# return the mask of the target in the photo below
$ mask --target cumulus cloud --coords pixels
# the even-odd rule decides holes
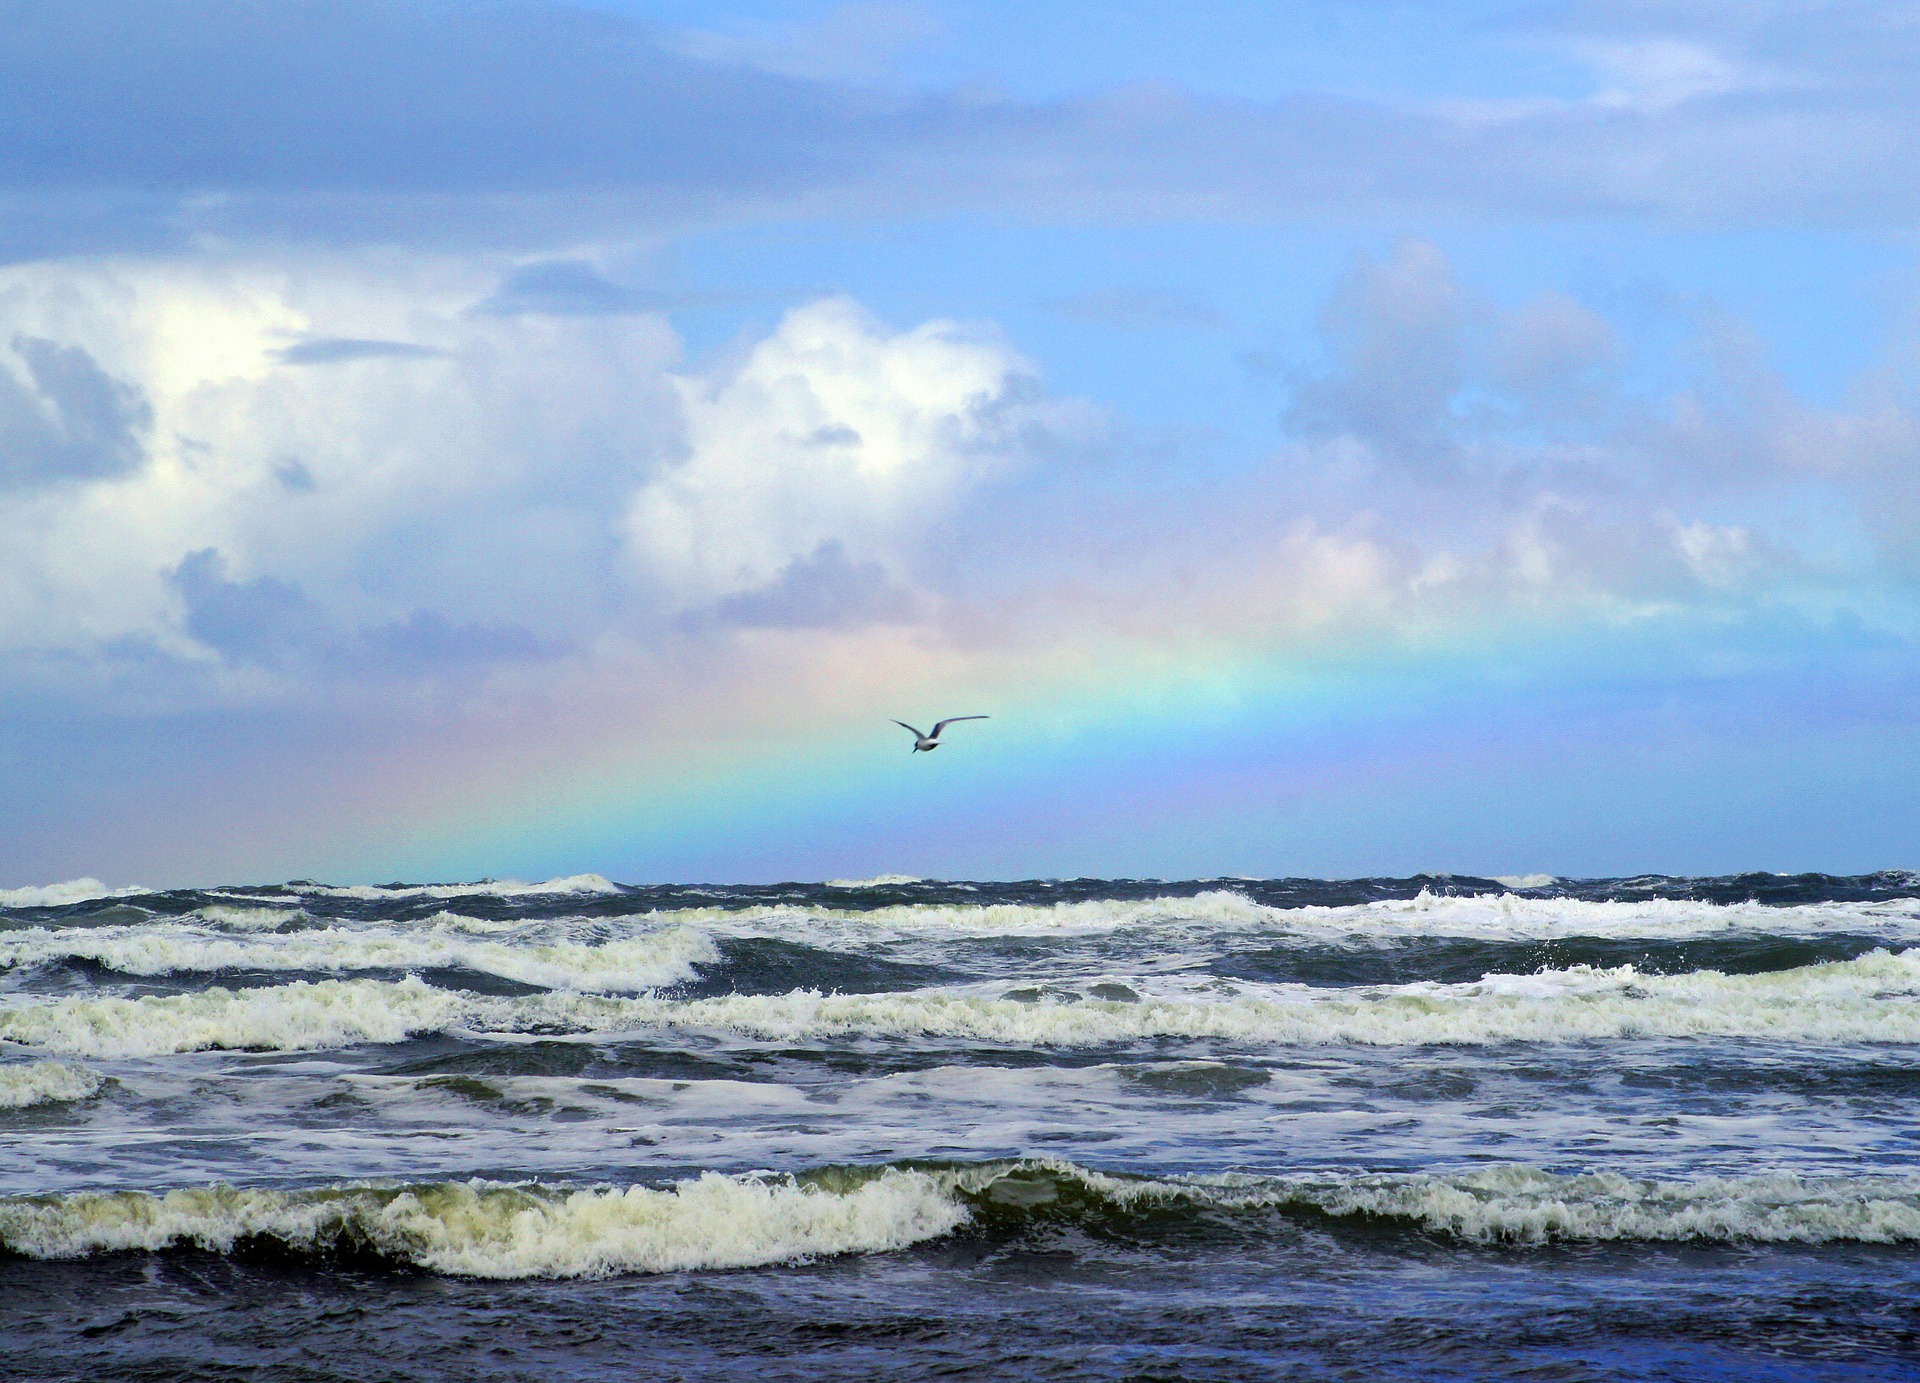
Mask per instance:
[[[1324,359],[1286,376],[1293,433],[1263,465],[1207,479],[1112,470],[1102,455],[1131,445],[1084,404],[1051,394],[1034,367],[993,329],[941,320],[893,327],[844,297],[811,302],[716,358],[693,365],[658,312],[475,312],[499,293],[501,269],[458,261],[320,258],[297,266],[165,261],[24,266],[0,273],[0,330],[40,344],[18,366],[43,421],[102,407],[145,446],[91,472],[0,491],[0,524],[17,537],[0,582],[0,639],[12,666],[108,695],[137,664],[142,695],[199,704],[241,694],[378,697],[430,682],[483,698],[492,685],[554,686],[668,659],[707,696],[775,654],[896,629],[927,657],[1077,658],[1089,646],[1243,646],[1441,627],[1487,617],[1638,619],[1739,607],[1871,568],[1896,573],[1920,550],[1913,472],[1920,424],[1895,390],[1829,409],[1800,400],[1727,336],[1688,387],[1659,396],[1626,388],[1622,342],[1598,312],[1559,293],[1501,306],[1478,292],[1433,246],[1412,242],[1353,267],[1324,312]],[[408,342],[432,351],[288,366],[288,342]],[[1823,506],[1840,516],[1838,540],[1811,544],[1797,517]]]
[[[1322,312],[1320,327],[1334,363],[1325,373],[1297,377],[1288,419],[1309,436],[1354,436],[1393,458],[1411,462],[1433,459],[1448,443],[1454,430],[1452,406],[1464,383],[1464,339],[1471,303],[1443,255],[1433,245],[1407,241],[1384,263],[1364,259],[1355,265]]]
[[[498,295],[484,266],[323,259],[289,271],[241,262],[130,262],[24,266],[0,273],[0,314],[52,336],[22,336],[38,417],[81,438],[112,431],[96,415],[153,435],[152,453],[36,464],[65,473],[69,486],[0,492],[0,523],[27,536],[0,577],[0,647],[110,674],[117,663],[173,658],[195,695],[223,697],[221,669],[246,670],[245,695],[457,675],[478,690],[491,670],[521,668],[613,644],[645,646],[748,629],[828,629],[913,620],[926,611],[920,552],[956,503],[1023,473],[1054,434],[1083,422],[994,331],[937,321],[898,331],[841,298],[795,309],[769,334],[705,368],[686,368],[676,335],[657,312],[473,312]],[[121,384],[95,363],[95,352],[128,374]]]
[[[838,561],[897,570],[912,562],[915,546],[963,492],[1003,474],[1062,417],[1025,363],[994,335],[937,320],[903,332],[890,332],[850,301],[836,298],[792,312],[734,368],[714,377],[677,379],[687,454],[637,493],[627,513],[629,552],[636,569],[687,607],[794,578],[793,562],[830,551]]]

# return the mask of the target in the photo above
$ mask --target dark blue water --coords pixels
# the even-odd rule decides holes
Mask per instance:
[[[98,898],[20,889],[0,903],[0,1362],[17,1378],[1214,1378],[1845,1379],[1920,1377],[1920,900],[1911,874],[1854,877],[946,882],[892,880],[764,887],[625,888],[591,876],[549,884],[335,889],[305,883]]]

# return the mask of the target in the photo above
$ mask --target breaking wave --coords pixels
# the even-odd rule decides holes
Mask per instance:
[[[283,934],[232,937],[201,927],[152,922],[138,926],[79,929],[33,929],[0,934],[0,969],[71,959],[91,960],[120,973],[140,976],[237,970],[337,972],[372,969],[460,968],[546,988],[597,991],[646,990],[694,979],[696,963],[717,961],[720,954],[708,935],[677,925],[631,939],[588,944],[562,941],[511,944],[473,939],[467,926],[436,925],[403,929],[320,927]],[[246,910],[221,908],[213,921],[242,930],[267,930],[273,923]]]
[[[705,1174],[665,1189],[515,1185],[470,1181],[406,1186],[350,1185],[291,1191],[218,1186],[160,1192],[98,1192],[0,1199],[0,1248],[44,1260],[187,1247],[225,1253],[261,1241],[299,1252],[371,1254],[448,1274],[485,1278],[574,1277],[743,1267],[906,1248],[970,1227],[987,1234],[1018,1234],[1061,1223],[1113,1237],[1178,1235],[1198,1220],[1255,1234],[1272,1232],[1252,1211],[1347,1220],[1363,1218],[1474,1243],[1534,1245],[1557,1241],[1849,1242],[1885,1244],[1920,1241],[1920,1177],[1812,1177],[1782,1173],[1676,1181],[1640,1179],[1612,1173],[1558,1174],[1519,1165],[1444,1175],[1313,1174],[1293,1176],[1125,1177],[1047,1159],[976,1164],[831,1168],[798,1176]]]
[[[148,893],[147,888],[136,886],[113,888],[94,878],[87,877],[50,885],[0,889],[0,907],[13,908],[58,907],[105,898],[136,896]]]
[[[1540,1244],[1552,1241],[1712,1241],[1893,1243],[1920,1240],[1920,1176],[1804,1176],[1788,1173],[1681,1180],[1640,1179],[1613,1173],[1558,1174],[1532,1167],[1508,1165],[1442,1175],[1325,1173],[1275,1177],[1224,1175],[1156,1179],[1114,1176],[1059,1162],[1038,1161],[985,1166],[957,1174],[957,1184],[977,1208],[1005,1205],[1062,1218],[1098,1220],[1163,1207],[1229,1212],[1265,1209],[1312,1212],[1337,1218],[1371,1217],[1476,1243]]]
[[[334,886],[309,883],[289,884],[289,892],[370,901],[426,897],[446,899],[475,896],[518,897],[613,894],[621,892],[620,887],[602,875],[589,873],[531,883],[514,880],[485,880],[468,883],[437,885],[368,885]]]
[[[722,929],[781,927],[783,935],[798,938],[807,928],[823,926],[837,934],[940,932],[960,936],[1051,935],[1135,930],[1181,934],[1253,933],[1332,944],[1391,943],[1425,936],[1544,941],[1573,937],[1682,939],[1745,933],[1803,937],[1850,931],[1920,941],[1920,898],[1785,906],[1656,898],[1623,902],[1503,893],[1454,897],[1424,891],[1414,898],[1378,900],[1352,905],[1271,906],[1230,890],[1212,890],[1188,896],[1030,904],[897,904],[862,910],[784,904],[661,910],[651,917]]]
[[[872,994],[733,994],[703,999],[623,998],[576,992],[504,997],[449,991],[419,981],[330,980],[235,991],[221,988],[170,996],[9,996],[0,1007],[0,1038],[75,1056],[140,1056],[214,1048],[297,1050],[391,1041],[430,1031],[611,1033],[662,1028],[704,1030],[777,1041],[859,1036],[954,1039],[1041,1046],[1086,1047],[1164,1038],[1220,1040],[1254,1046],[1353,1044],[1384,1046],[1692,1037],[1746,1038],[1804,1042],[1920,1042],[1920,949],[1754,974],[1732,975],[1706,970],[1668,976],[1582,966],[1525,976],[1493,975],[1471,984],[1422,983],[1343,990],[1205,981],[1168,994],[1107,981],[1080,991],[1060,986],[990,994],[938,989]]]
[[[192,1246],[225,1253],[252,1239],[310,1252],[369,1252],[445,1273],[485,1278],[586,1277],[623,1273],[746,1267],[831,1255],[897,1249],[949,1233],[966,1219],[967,1209],[934,1177],[889,1169],[846,1190],[835,1190],[786,1178],[703,1175],[662,1191],[643,1187],[571,1189],[465,1182],[394,1188],[354,1186],[305,1191],[248,1190],[222,1186],[193,1190],[77,1194],[0,1200],[0,1246],[37,1258],[71,1258],[101,1252]]]
[[[86,1069],[52,1061],[0,1065],[0,1109],[15,1109],[44,1104],[71,1102],[88,1099],[99,1091],[103,1083],[102,1077]]]
[[[102,997],[14,1000],[0,1012],[0,1039],[63,1054],[109,1058],[154,1056],[208,1049],[305,1050],[342,1047],[367,1042],[397,1042],[413,1034],[449,1029],[467,1017],[469,1000],[411,977],[398,982],[338,981],[305,982],[237,992],[218,987],[190,994],[133,998]]]

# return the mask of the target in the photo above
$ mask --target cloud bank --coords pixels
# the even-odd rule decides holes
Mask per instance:
[[[1301,92],[1263,101],[1212,99],[1150,84],[1050,102],[850,83],[805,47],[663,31],[615,15],[538,2],[457,5],[436,0],[297,0],[265,7],[234,0],[80,0],[58,8],[14,0],[0,6],[0,195],[16,209],[7,238],[15,256],[66,246],[181,246],[204,234],[311,243],[548,244],[572,235],[781,217],[902,215],[981,210],[1085,219],[1631,219],[1690,226],[1807,224],[1906,227],[1920,207],[1920,32],[1894,4],[1704,6],[1546,6],[1509,22],[1500,39],[1539,47],[1582,75],[1583,93],[1416,101]],[[886,50],[901,15],[881,6],[840,13],[831,51]]]

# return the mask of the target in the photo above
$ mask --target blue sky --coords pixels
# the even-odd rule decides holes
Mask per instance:
[[[1920,7],[1906,4],[1049,4],[90,0],[0,4],[0,769],[35,789],[0,805],[0,883],[578,872],[663,880],[876,874],[1566,872],[1911,866],[1915,576],[1920,570],[1920,273]],[[889,719],[991,710],[957,752],[903,766]]]

